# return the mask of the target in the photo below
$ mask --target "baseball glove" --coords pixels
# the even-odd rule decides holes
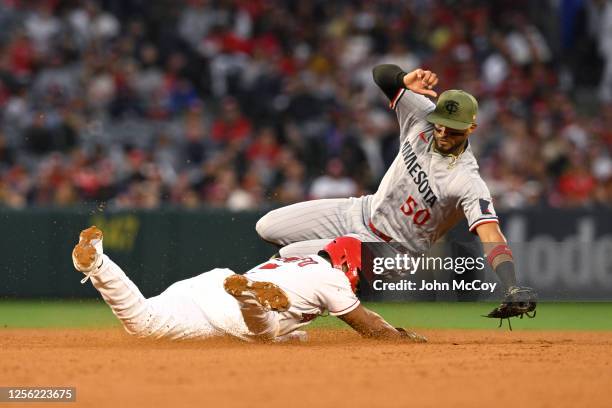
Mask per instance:
[[[515,317],[519,317],[522,319],[524,314],[533,319],[536,315],[537,294],[532,288],[526,287],[518,287],[514,286],[508,290],[502,303],[488,314],[483,317],[492,318],[500,318],[499,328],[502,324],[504,319],[508,320],[509,329],[512,330],[510,318]]]

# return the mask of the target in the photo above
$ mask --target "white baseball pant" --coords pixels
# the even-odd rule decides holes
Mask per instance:
[[[247,340],[256,339],[272,339],[279,333],[278,313],[266,311],[256,303],[238,301],[223,289],[223,280],[235,272],[218,268],[195,277],[174,283],[158,296],[146,299],[137,287],[127,276],[122,269],[106,255],[102,255],[104,261],[98,272],[91,277],[91,281],[115,315],[122,323],[126,331],[134,336],[173,340],[188,339],[203,339],[227,334]]]
[[[279,252],[281,256],[303,256],[317,253],[334,238],[339,236],[350,235],[364,242],[385,242],[373,233],[368,226],[369,222],[370,195],[358,198],[328,199],[312,200],[291,205],[271,211],[261,218],[256,225],[256,230],[262,239],[277,245],[283,246]]]

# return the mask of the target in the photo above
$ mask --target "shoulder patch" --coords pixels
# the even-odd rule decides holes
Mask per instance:
[[[479,199],[480,208],[481,210],[481,214],[486,215],[494,215],[494,212],[491,205],[491,202],[487,200],[483,199]]]

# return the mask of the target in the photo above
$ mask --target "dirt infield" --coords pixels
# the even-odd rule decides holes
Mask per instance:
[[[49,329],[31,330],[1,329],[0,334],[0,386],[77,386],[77,403],[51,404],[55,407],[163,407],[178,406],[221,407],[245,406],[254,407],[440,407],[508,406],[521,407],[610,406],[609,388],[612,375],[612,332],[590,332],[438,330],[423,330],[431,342],[423,345],[385,343],[363,340],[348,330],[318,330],[310,332],[310,342],[301,344],[247,344],[227,339],[219,339],[196,343],[178,343],[143,341],[128,337],[121,329],[91,330],[65,330]],[[0,404],[4,406],[27,406],[22,403]]]

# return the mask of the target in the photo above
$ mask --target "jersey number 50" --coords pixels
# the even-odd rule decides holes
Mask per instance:
[[[405,202],[401,205],[400,210],[407,216],[412,216],[413,223],[417,225],[422,225],[429,220],[430,216],[430,211],[427,209],[422,209],[416,210],[419,205],[412,196],[409,196]]]

